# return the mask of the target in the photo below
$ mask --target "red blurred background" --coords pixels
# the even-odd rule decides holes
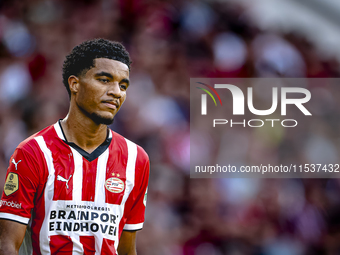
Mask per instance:
[[[68,109],[68,95],[62,83],[61,71],[64,58],[74,46],[87,39],[101,37],[122,42],[130,52],[133,62],[127,99],[111,128],[145,148],[151,158],[151,171],[145,228],[138,235],[138,255],[145,255],[259,255],[340,254],[340,183],[338,179],[199,179],[189,179],[190,146],[189,137],[189,77],[339,77],[338,21],[337,16],[340,10],[332,7],[332,0],[307,2],[302,0],[278,1],[260,1],[132,0],[120,1],[102,0],[11,0],[0,2],[0,187],[3,187],[9,159],[17,145],[28,136],[64,117]],[[274,152],[292,159],[314,142],[329,158],[338,159],[339,140],[340,92],[331,93],[320,85],[317,95],[329,102],[323,108],[332,108],[331,113],[322,111],[317,137],[311,136],[312,131],[287,133],[275,146]],[[292,141],[296,142],[295,151],[290,151],[286,145]]]

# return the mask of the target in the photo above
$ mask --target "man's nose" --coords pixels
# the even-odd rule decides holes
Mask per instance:
[[[109,89],[107,93],[109,94],[107,95],[111,95],[115,97],[120,98],[121,96],[121,91],[120,86],[118,82],[113,82],[109,87]]]

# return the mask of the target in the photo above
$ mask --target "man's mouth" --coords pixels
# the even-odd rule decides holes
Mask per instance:
[[[114,109],[118,109],[119,107],[119,103],[115,101],[103,101],[104,104],[109,108]]]

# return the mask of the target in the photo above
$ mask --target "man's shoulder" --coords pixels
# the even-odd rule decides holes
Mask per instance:
[[[25,151],[29,151],[27,152],[34,150],[38,148],[38,146],[37,142],[35,138],[39,137],[40,136],[46,136],[46,135],[50,136],[52,135],[53,137],[55,132],[53,132],[54,128],[54,125],[51,125],[33,134],[20,143],[17,147],[17,149]]]
[[[118,133],[110,129],[112,133],[116,140],[121,141],[127,141],[129,143],[133,144],[137,149],[137,160],[144,161],[149,161],[149,157],[147,153],[141,146],[130,140]]]

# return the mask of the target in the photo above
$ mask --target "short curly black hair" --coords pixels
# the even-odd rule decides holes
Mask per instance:
[[[107,40],[105,39],[99,38],[97,39],[89,40],[85,41],[78,45],[74,47],[69,55],[67,55],[63,65],[62,75],[63,77],[63,82],[67,90],[70,97],[71,97],[71,93],[68,82],[68,78],[72,75],[78,76],[82,74],[86,71],[90,69],[95,66],[94,60],[97,58],[106,58],[119,61],[127,65],[130,71],[131,60],[129,54],[125,48],[121,43]]]

